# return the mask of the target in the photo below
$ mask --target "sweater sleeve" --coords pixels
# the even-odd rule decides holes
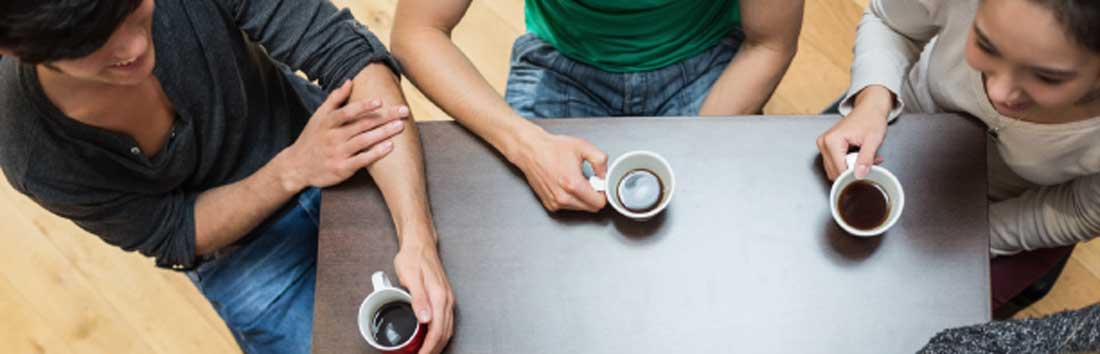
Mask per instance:
[[[218,4],[231,14],[239,27],[252,39],[266,48],[272,57],[293,69],[303,71],[310,79],[317,80],[326,91],[332,91],[345,81],[353,78],[370,63],[380,62],[385,64],[399,76],[401,72],[398,64],[378,38],[354,18],[348,9],[339,10],[328,0],[217,0]]]
[[[198,193],[175,191],[162,195],[150,195],[86,189],[78,190],[72,185],[51,184],[47,179],[38,178],[16,189],[25,194],[42,207],[55,214],[70,220],[83,229],[99,237],[109,244],[119,247],[127,251],[137,251],[144,255],[154,258],[158,267],[180,270],[190,270],[199,264],[199,258],[196,254],[194,208]]]
[[[941,0],[873,0],[868,6],[858,27],[851,73],[851,84],[840,104],[840,112],[844,115],[849,114],[853,108],[855,95],[868,86],[881,84],[895,94],[896,99],[894,108],[889,115],[889,119],[894,120],[903,110],[904,104],[899,97],[903,83],[911,67],[917,60],[924,45],[941,31],[941,27],[935,23]]]
[[[990,206],[991,250],[996,255],[1010,255],[1024,251],[1069,245],[1088,240],[1100,235],[1100,173],[1080,177],[1059,185],[1039,187],[1029,190],[1017,197],[994,203]]]

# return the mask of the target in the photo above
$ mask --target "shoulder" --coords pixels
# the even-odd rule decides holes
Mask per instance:
[[[6,57],[0,59],[0,168],[11,183],[16,189],[23,191],[23,183],[29,166],[30,156],[34,155],[36,139],[38,135],[36,121],[39,117],[23,82],[22,64],[14,58]]]
[[[967,18],[972,17],[978,5],[979,0],[900,0],[903,1],[913,1],[919,3],[928,13],[932,18],[943,19],[960,15]]]

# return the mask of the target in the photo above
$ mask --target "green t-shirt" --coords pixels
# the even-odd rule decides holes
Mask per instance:
[[[652,70],[678,62],[698,54],[714,46],[740,24],[740,8],[737,0],[525,0],[526,29],[553,45],[558,51],[571,58],[611,72],[628,72]]]

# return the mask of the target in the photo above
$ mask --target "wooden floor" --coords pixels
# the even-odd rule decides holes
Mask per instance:
[[[151,260],[109,247],[66,221],[49,214],[12,190],[5,182],[0,182],[0,353],[239,353],[234,341],[208,303],[182,275],[154,268]],[[765,109],[767,114],[801,114],[818,112],[846,88],[855,28],[867,0],[807,0],[806,18],[798,56],[775,96]],[[511,43],[523,30],[522,0],[476,0],[453,37],[499,92],[504,89]],[[1088,305],[1100,301],[1100,242],[1093,241],[1078,248],[1053,292],[1041,302],[1026,310],[1021,316],[1035,316]],[[337,0],[338,5],[351,7],[357,17],[388,42],[396,0]],[[406,84],[414,114],[421,120],[447,119],[446,115]]]

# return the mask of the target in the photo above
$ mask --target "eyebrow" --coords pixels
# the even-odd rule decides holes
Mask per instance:
[[[1045,76],[1049,76],[1059,78],[1069,78],[1077,75],[1077,72],[1072,70],[1065,70],[1036,66],[1031,66],[1027,66],[1032,70]],[[980,43],[985,46],[994,54],[1001,55],[1000,51],[997,48],[975,21],[974,29]]]

